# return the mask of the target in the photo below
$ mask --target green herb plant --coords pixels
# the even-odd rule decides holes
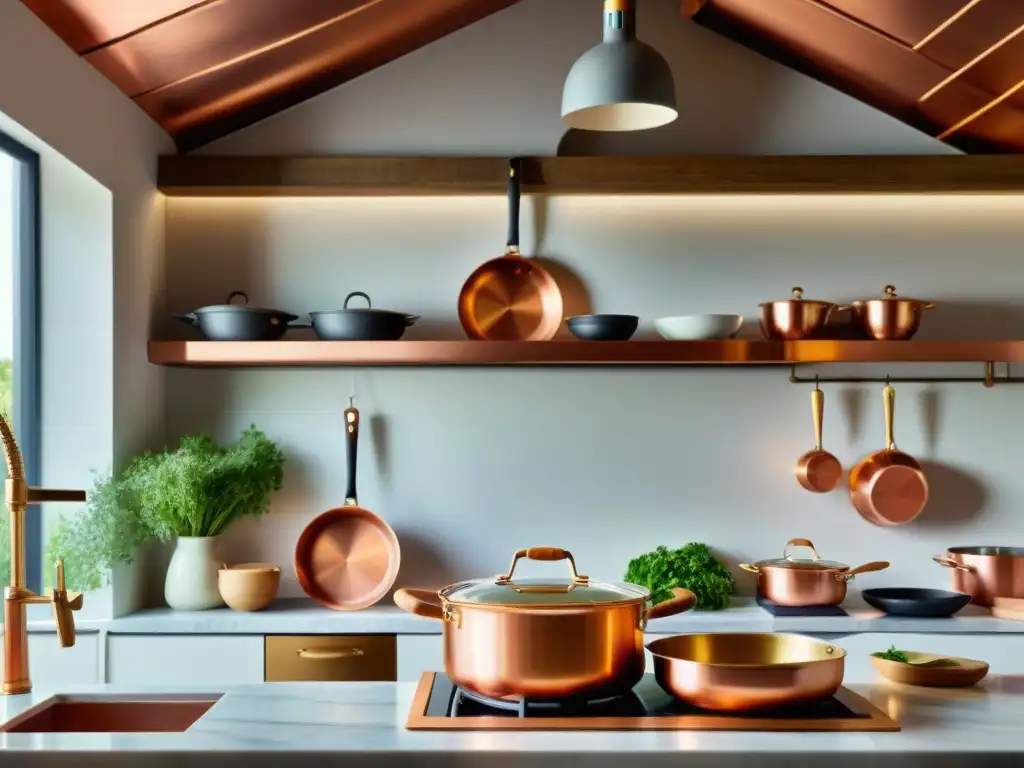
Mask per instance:
[[[227,447],[222,447],[206,435],[183,437],[175,450],[145,454],[136,458],[128,468],[129,488],[144,524],[158,539],[167,540],[176,537],[210,537],[219,535],[234,521],[245,516],[259,516],[268,512],[270,495],[281,488],[283,476],[283,453],[262,431],[252,426],[244,431],[238,441]]]
[[[898,650],[893,644],[888,650],[881,652],[877,652],[871,655],[879,658],[891,661],[906,663],[910,663],[911,660],[909,656],[906,652]]]
[[[661,602],[671,597],[671,589],[679,587],[692,591],[697,597],[696,610],[719,610],[728,607],[730,598],[737,591],[734,578],[725,565],[715,558],[710,548],[702,543],[689,543],[678,549],[670,550],[665,546],[659,546],[654,551],[635,558],[628,565],[624,581],[646,587],[651,591],[653,603]]]

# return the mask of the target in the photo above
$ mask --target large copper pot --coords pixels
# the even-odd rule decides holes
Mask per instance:
[[[1024,547],[969,546],[950,548],[945,555],[936,556],[934,560],[941,565],[952,568],[952,590],[970,595],[972,603],[991,607],[996,597],[1024,598]]]
[[[767,302],[760,304],[760,326],[765,337],[769,339],[796,340],[807,339],[823,329],[833,312],[846,309],[830,302],[803,299],[803,288],[797,286],[792,289],[792,298],[787,300]]]
[[[652,606],[648,589],[636,585],[599,583],[577,573],[572,554],[559,548],[542,547],[517,551],[507,574],[453,584],[436,592],[420,589],[399,589],[393,597],[398,606],[412,613],[443,621],[446,675],[459,685],[491,697],[526,696],[537,699],[592,698],[625,693],[640,680],[644,672],[643,632],[648,620],[680,613],[696,604],[696,595],[685,589],[673,589],[673,598]],[[572,577],[566,579],[513,578],[516,565],[521,558],[550,561],[567,559]]]
[[[786,542],[782,558],[762,561],[753,564],[741,563],[739,567],[758,576],[757,589],[760,596],[778,605],[797,607],[838,605],[846,598],[848,582],[858,574],[883,570],[889,567],[889,562],[875,561],[853,568],[844,563],[820,559],[810,539],[796,538]],[[808,559],[797,558],[790,554],[790,549],[797,546],[809,547],[812,557]]]
[[[922,318],[922,311],[937,306],[932,302],[897,296],[895,285],[886,285],[883,290],[884,296],[880,298],[853,302],[851,308],[854,321],[868,337],[878,340],[908,340],[917,332]]]
[[[741,711],[818,701],[833,696],[843,682],[845,650],[803,635],[776,633],[712,633],[679,635],[661,638],[646,645],[654,657],[656,680],[668,693],[695,706],[718,711]]]

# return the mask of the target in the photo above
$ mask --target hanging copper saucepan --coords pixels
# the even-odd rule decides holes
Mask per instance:
[[[777,633],[710,633],[679,635],[661,638],[646,645],[654,657],[655,677],[661,687],[676,698],[701,708],[720,711],[744,711],[819,701],[833,696],[841,685],[844,677],[845,651],[828,643],[802,635]]]
[[[842,475],[842,467],[838,459],[831,453],[823,449],[822,443],[824,395],[816,383],[811,396],[815,435],[815,448],[801,456],[795,468],[795,475],[801,486],[808,490],[818,493],[830,492],[836,488]]]
[[[850,495],[853,505],[866,520],[880,526],[894,526],[909,523],[921,513],[928,501],[929,487],[921,466],[913,457],[898,450],[893,437],[895,391],[889,383],[883,388],[883,400],[885,423],[885,448],[868,456],[854,467],[849,476]]]
[[[853,568],[842,562],[824,560],[819,557],[811,540],[803,538],[793,538],[786,543],[782,558],[758,561],[752,564],[740,562],[739,567],[758,576],[757,587],[758,595],[778,605],[797,607],[838,605],[846,598],[848,583],[858,574],[885,570],[890,564],[884,561],[875,561]],[[796,558],[790,552],[790,547],[805,546],[811,551],[811,558]]]
[[[578,573],[570,552],[549,546],[516,551],[507,574],[449,585],[437,592],[423,589],[399,589],[394,596],[395,603],[406,611],[443,622],[446,674],[454,683],[490,697],[525,696],[537,699],[596,698],[627,693],[644,674],[643,632],[649,620],[681,613],[696,605],[696,596],[686,589],[673,589],[673,597],[653,606],[650,593],[645,587],[623,583],[600,583]],[[515,578],[516,566],[522,558],[545,561],[568,560],[570,579]]]
[[[764,336],[768,339],[797,340],[810,338],[823,329],[833,312],[848,309],[829,302],[803,299],[803,288],[797,286],[792,289],[792,298],[787,300],[767,302],[760,304],[760,325]]]
[[[883,290],[884,296],[880,298],[853,302],[851,307],[854,323],[871,338],[877,340],[909,340],[917,331],[921,321],[923,310],[934,308],[936,303],[897,296],[895,285],[886,285]]]
[[[563,302],[561,292],[556,282],[547,270],[523,256],[520,251],[519,229],[521,162],[514,158],[509,164],[508,182],[509,228],[505,254],[478,267],[465,282],[459,295],[458,312],[463,329],[471,339],[506,341],[532,341],[549,340],[555,336],[563,320]]]

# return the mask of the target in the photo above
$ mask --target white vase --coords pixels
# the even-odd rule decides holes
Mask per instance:
[[[218,589],[218,573],[221,563],[216,554],[218,537],[178,537],[172,557],[167,570],[164,593],[167,604],[172,608],[180,610],[202,610],[214,608],[225,604]]]

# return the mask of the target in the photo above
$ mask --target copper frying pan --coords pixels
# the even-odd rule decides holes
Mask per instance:
[[[881,526],[894,526],[909,523],[919,515],[927,503],[929,492],[928,484],[920,465],[913,457],[898,450],[893,439],[893,424],[895,392],[888,382],[883,390],[883,401],[885,417],[885,442],[886,448],[870,455],[857,464],[851,472],[849,477],[851,499],[858,512],[868,521]]]
[[[513,159],[509,161],[508,189],[509,223],[506,253],[481,265],[466,280],[460,292],[458,308],[459,318],[465,332],[471,339],[509,341],[549,340],[555,336],[562,322],[563,302],[559,287],[547,270],[521,255],[519,244],[519,227],[521,160]]]
[[[824,394],[816,383],[811,396],[815,435],[815,448],[801,456],[795,468],[795,476],[802,487],[813,492],[822,493],[834,490],[838,484],[843,471],[837,457],[822,448],[822,430]]]
[[[373,605],[386,595],[397,578],[400,562],[399,542],[391,527],[371,511],[358,505],[356,490],[356,478],[359,413],[350,400],[350,407],[345,410],[348,473],[345,505],[324,512],[308,524],[299,537],[295,552],[294,566],[298,581],[306,594],[324,606],[338,610],[357,610]]]

